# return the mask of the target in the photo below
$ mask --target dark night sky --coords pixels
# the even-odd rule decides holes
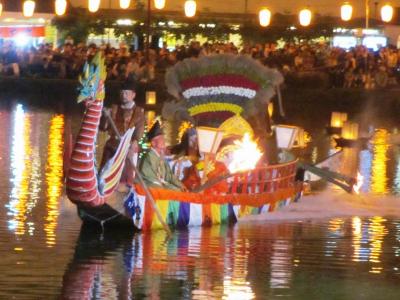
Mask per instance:
[[[54,10],[54,0],[35,0],[36,3],[35,12],[44,13],[52,13]],[[3,11],[22,11],[22,6],[23,0],[2,0],[3,6]]]

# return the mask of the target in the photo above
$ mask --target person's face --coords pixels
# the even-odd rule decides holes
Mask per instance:
[[[134,91],[132,90],[122,90],[120,95],[121,97],[121,102],[122,104],[126,104],[126,103],[134,101],[135,95],[136,95]]]
[[[160,136],[155,137],[151,142],[152,147],[159,153],[161,154],[165,154],[166,148],[165,140],[163,136],[162,135],[158,135]]]

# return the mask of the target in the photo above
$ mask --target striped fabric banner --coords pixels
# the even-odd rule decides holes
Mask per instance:
[[[299,195],[295,195],[293,198],[287,198],[279,201],[274,205],[267,204],[260,207],[245,206],[226,204],[196,204],[171,200],[156,200],[156,203],[163,219],[169,226],[183,228],[197,226],[206,226],[234,222],[239,218],[250,215],[262,214],[277,210],[290,204]],[[140,220],[136,220],[135,225],[140,229],[145,231],[159,229],[163,229],[162,225],[156,216],[150,203],[146,201],[144,196],[138,196],[138,204],[141,209],[141,215]]]

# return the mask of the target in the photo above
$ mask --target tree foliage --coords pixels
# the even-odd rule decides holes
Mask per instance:
[[[178,24],[170,24],[166,18],[161,15],[152,16],[151,31],[152,36],[162,36],[166,34],[172,35],[176,38],[188,41],[195,39],[196,35],[202,35],[212,42],[219,41],[228,41],[230,33],[237,33],[241,35],[244,42],[255,43],[271,42],[280,39],[288,41],[317,38],[322,36],[326,37],[331,36],[333,28],[339,26],[343,25],[339,19],[334,17],[315,15],[312,24],[307,27],[303,27],[298,24],[297,15],[275,14],[272,19],[271,25],[265,28],[261,27],[258,23],[257,18],[250,16],[242,21],[239,29],[215,19],[200,17]],[[145,6],[143,1],[135,1],[136,5],[135,14],[138,15],[136,24],[126,26],[121,26],[116,24],[116,18],[109,15],[92,14],[85,9],[72,7],[65,16],[55,18],[53,24],[61,31],[61,38],[70,35],[78,42],[85,41],[90,33],[100,35],[105,34],[106,28],[114,28],[114,34],[118,37],[123,37],[127,42],[131,42],[134,36],[138,36],[139,40],[143,40],[148,29],[145,23]]]

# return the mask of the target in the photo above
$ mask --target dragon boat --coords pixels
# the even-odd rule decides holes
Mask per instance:
[[[80,80],[82,87],[77,102],[85,102],[86,110],[68,163],[69,167],[66,179],[66,190],[68,198],[77,205],[79,215],[84,223],[106,226],[126,226],[133,229],[150,230],[161,228],[167,224],[168,228],[232,223],[247,215],[268,213],[298,200],[302,193],[302,181],[296,181],[297,159],[276,164],[268,164],[260,162],[252,169],[220,174],[220,180],[205,182],[209,188],[223,180],[227,186],[225,193],[210,193],[206,191],[187,192],[147,187],[141,180],[123,197],[115,197],[127,155],[133,129],[128,130],[122,137],[116,153],[99,173],[96,168],[95,155],[96,140],[104,101],[104,83],[106,75],[103,57],[99,52],[91,62],[86,64]],[[249,56],[215,55],[208,57],[187,59],[177,64],[168,70],[166,76],[166,85],[169,93],[177,99],[164,105],[162,116],[165,122],[164,127],[171,144],[177,141],[178,132],[177,128],[184,122],[189,122],[195,126],[207,126],[223,132],[223,139],[227,145],[218,153],[228,157],[235,148],[235,143],[228,143],[236,138],[248,135],[260,144],[263,151],[268,151],[265,146],[267,137],[271,135],[267,106],[278,85],[282,83],[283,78],[278,71],[266,67]]]

